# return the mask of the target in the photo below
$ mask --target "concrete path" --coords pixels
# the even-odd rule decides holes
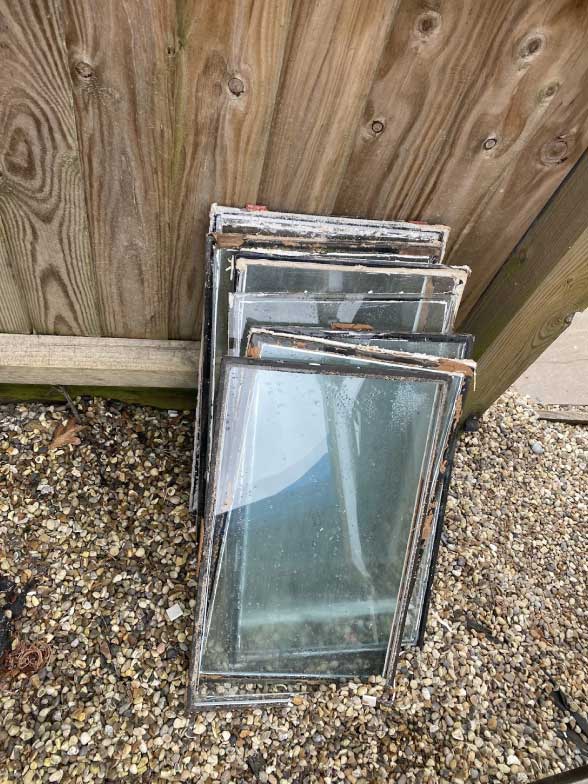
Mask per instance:
[[[518,393],[528,396],[539,402],[547,404],[576,405],[588,405],[588,309],[580,314],[576,314],[572,324],[536,361],[517,381],[513,386]]]

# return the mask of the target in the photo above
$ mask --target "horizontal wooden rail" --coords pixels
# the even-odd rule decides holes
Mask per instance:
[[[52,385],[96,387],[121,387],[195,390],[197,385],[199,350],[199,342],[191,341],[103,338],[0,334],[0,385]]]

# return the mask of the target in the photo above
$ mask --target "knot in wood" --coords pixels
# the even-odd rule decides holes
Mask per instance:
[[[520,57],[524,59],[528,59],[538,54],[544,46],[545,40],[543,35],[539,34],[533,34],[526,37],[521,44],[519,50]]]
[[[240,78],[236,77],[229,78],[228,85],[229,91],[234,95],[238,97],[245,91],[245,87],[243,82]]]
[[[383,122],[379,120],[374,120],[371,125],[371,129],[374,134],[377,135],[381,134],[384,130],[385,127]]]
[[[81,61],[75,64],[75,72],[78,77],[85,80],[89,80],[93,78],[94,74],[93,68],[87,63],[83,61]]]
[[[557,165],[562,163],[567,159],[569,152],[569,146],[567,141],[560,136],[545,143],[541,149],[540,157],[542,162],[546,165]]]
[[[428,11],[419,16],[416,23],[416,28],[417,32],[421,37],[426,38],[432,35],[440,28],[441,22],[441,17],[439,13],[434,11]]]
[[[544,88],[543,93],[544,98],[550,98],[554,96],[558,92],[559,88],[559,82],[554,82],[549,84]]]
[[[497,144],[497,140],[496,136],[490,136],[483,141],[483,146],[484,150],[488,151],[494,148]]]

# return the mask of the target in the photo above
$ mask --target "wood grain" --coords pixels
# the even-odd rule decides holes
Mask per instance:
[[[528,367],[569,324],[574,313],[588,308],[588,154],[585,154],[513,252],[462,326],[475,335],[474,355],[478,361],[478,378],[476,391],[467,402],[467,414],[483,411]]]
[[[466,263],[472,267],[472,275],[462,303],[462,315],[467,314],[526,229],[588,144],[588,54],[584,34],[588,21],[588,5],[567,0],[502,0],[481,4],[473,0],[450,1],[402,0],[384,55],[380,63],[335,207],[337,213],[364,214],[381,218],[401,218],[441,221],[451,226],[448,264]],[[383,130],[374,134],[373,122],[380,122]]]
[[[75,107],[93,254],[96,262],[98,293],[104,335],[143,338],[168,338],[168,304],[170,297],[170,177],[173,143],[173,122],[175,35],[175,3],[171,0],[146,3],[141,0],[102,0],[98,3],[65,0],[65,34],[74,93]]]
[[[537,418],[542,420],[559,422],[577,425],[588,425],[588,411],[585,411],[577,409],[555,409],[553,410],[537,410],[536,412]]]
[[[0,332],[26,333],[31,331],[31,325],[24,299],[16,281],[13,269],[7,251],[7,242],[2,220],[0,216]]]
[[[0,0],[0,188],[0,216],[4,233],[3,253],[8,259],[25,302],[20,312],[28,312],[33,329],[38,332],[64,334],[98,334],[100,330],[96,291],[96,279],[90,250],[69,77],[63,45],[61,5],[57,0]],[[21,314],[18,328],[24,328]]]
[[[186,341],[153,340],[0,334],[0,383],[13,384],[46,384],[100,386],[119,386],[196,389],[197,384],[199,343]]]
[[[208,225],[208,212],[212,201],[240,205],[256,200],[280,73],[292,0],[178,0],[178,36],[176,56],[175,131],[172,171],[171,241],[170,257],[171,293],[169,308],[170,336],[185,339],[199,336],[204,264],[204,243]]]
[[[298,0],[294,5],[287,43],[278,101],[273,119],[271,133],[258,200],[272,209],[327,214],[331,212],[352,147],[355,131],[362,117],[365,101],[398,4],[395,0]],[[369,217],[363,207],[356,214]]]

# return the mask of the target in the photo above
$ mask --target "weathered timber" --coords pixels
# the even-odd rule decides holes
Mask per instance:
[[[298,0],[294,4],[284,59],[278,100],[274,114],[258,200],[276,210],[324,213],[331,213],[352,145],[356,126],[360,120],[374,74],[398,5],[398,0]],[[367,218],[364,206],[356,213]]]
[[[170,0],[145,3],[140,0],[105,0],[98,3],[65,0],[65,39],[69,60],[92,248],[98,272],[96,282],[104,337],[169,338],[168,307],[170,296],[170,176],[174,130],[175,3]]]
[[[588,411],[584,411],[575,409],[555,409],[553,410],[537,410],[536,413],[538,419],[580,425],[588,425]]]
[[[204,268],[204,244],[210,206],[213,201],[241,205],[256,200],[279,80],[292,0],[178,0],[175,100],[175,126],[172,165],[171,243],[169,260],[171,287],[169,306],[170,337],[184,339],[199,338]]]
[[[199,346],[198,342],[141,340],[136,339],[65,337],[59,336],[17,335],[2,334],[0,338],[0,383],[11,384],[52,384],[65,385],[179,388],[195,389],[197,385]]]
[[[389,39],[377,71],[335,207],[337,214],[362,214],[370,217],[430,220],[451,226],[447,263],[470,265],[473,272],[461,305],[464,316],[472,307],[535,217],[588,145],[588,56],[584,33],[588,24],[588,4],[541,0],[531,3],[520,0],[500,0],[481,4],[475,0],[431,4],[425,0],[402,0]]]
[[[8,253],[8,242],[4,230],[2,218],[0,213],[0,332],[26,333],[32,330],[25,299],[19,287]],[[0,191],[2,186],[0,178]]]
[[[1,312],[11,312],[11,320],[18,329],[28,329],[28,321],[38,333],[97,335],[101,330],[97,298],[96,276],[90,248],[69,75],[63,41],[61,2],[54,0],[43,2],[19,2],[0,0],[0,211],[2,251],[0,255],[1,281],[10,284],[0,292],[0,299],[13,299],[18,289],[23,299],[20,306],[2,304]]]
[[[580,161],[507,260],[472,312],[459,327],[476,335],[474,355],[478,362],[478,380],[476,390],[468,400],[466,414],[481,412],[515,381],[518,377],[569,324],[575,312],[584,310],[588,305],[588,154]]]

